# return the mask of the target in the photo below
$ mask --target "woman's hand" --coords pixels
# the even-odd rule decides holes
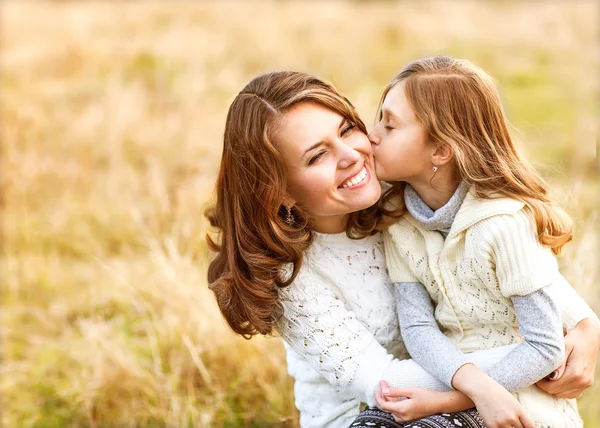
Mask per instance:
[[[515,397],[503,387],[488,376],[478,368],[472,364],[466,364],[457,371],[452,381],[454,387],[462,391],[474,402],[477,409],[486,424],[490,428],[503,428],[507,427],[522,428],[536,428],[533,422],[525,412],[521,405]]]
[[[597,358],[600,347],[600,324],[594,318],[587,318],[578,323],[565,337],[565,349],[566,359],[562,366],[557,369],[557,375],[553,377],[553,380],[544,379],[539,381],[536,385],[545,391],[560,398],[577,398],[587,389],[593,385]]]
[[[467,397],[459,391],[454,391],[440,392],[423,388],[390,388],[385,381],[381,381],[381,391],[376,391],[376,400],[380,408],[391,413],[395,421],[399,423],[412,421],[425,418],[432,415],[440,413],[452,413],[465,410],[474,407],[473,402]]]

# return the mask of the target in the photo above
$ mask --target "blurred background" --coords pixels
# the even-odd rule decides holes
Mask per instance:
[[[598,257],[598,162],[596,153],[599,82],[599,9],[597,1],[541,1],[263,2],[23,2],[4,0],[0,7],[2,186],[1,208],[3,225],[1,311],[2,362],[0,372],[1,418],[5,427],[124,426],[297,426],[297,416],[280,338],[257,338],[247,341],[233,335],[223,323],[205,278],[209,255],[204,242],[206,223],[202,214],[212,194],[227,109],[236,94],[255,75],[272,70],[291,69],[311,72],[334,82],[357,107],[368,126],[372,127],[380,94],[387,82],[409,61],[438,53],[470,59],[497,77],[518,144],[550,182],[558,199],[577,222],[576,237],[560,259],[564,274],[597,312],[600,308]],[[579,400],[586,426],[600,426],[600,388],[597,384]]]

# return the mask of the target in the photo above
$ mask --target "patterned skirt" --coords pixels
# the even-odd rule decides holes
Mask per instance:
[[[446,413],[434,415],[416,421],[405,423],[396,423],[391,414],[377,408],[365,408],[359,415],[350,426],[349,428],[446,428],[451,427],[474,428],[485,428],[486,426],[483,420],[479,414],[475,409],[454,413]]]

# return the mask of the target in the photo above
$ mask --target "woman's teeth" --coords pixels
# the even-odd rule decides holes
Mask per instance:
[[[345,183],[342,187],[347,188],[355,186],[361,183],[367,176],[367,171],[366,167],[362,167],[364,168],[356,175],[350,180]]]

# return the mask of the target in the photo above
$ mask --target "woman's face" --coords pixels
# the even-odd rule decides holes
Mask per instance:
[[[318,104],[309,102],[304,102],[295,106],[284,115],[282,122],[275,135],[275,142],[284,159],[288,174],[288,194],[291,199],[307,210],[312,217],[311,221],[314,228],[320,232],[330,233],[343,232],[349,214],[374,205],[380,197],[381,187],[375,175],[371,145],[366,135],[357,127],[341,115]]]
[[[410,183],[430,178],[432,168],[431,157],[435,151],[435,147],[427,142],[427,136],[424,127],[418,122],[413,110],[405,95],[403,82],[399,82],[388,92],[382,105],[382,119],[369,134],[373,149],[375,160],[375,166],[378,179],[384,181],[405,181]]]

